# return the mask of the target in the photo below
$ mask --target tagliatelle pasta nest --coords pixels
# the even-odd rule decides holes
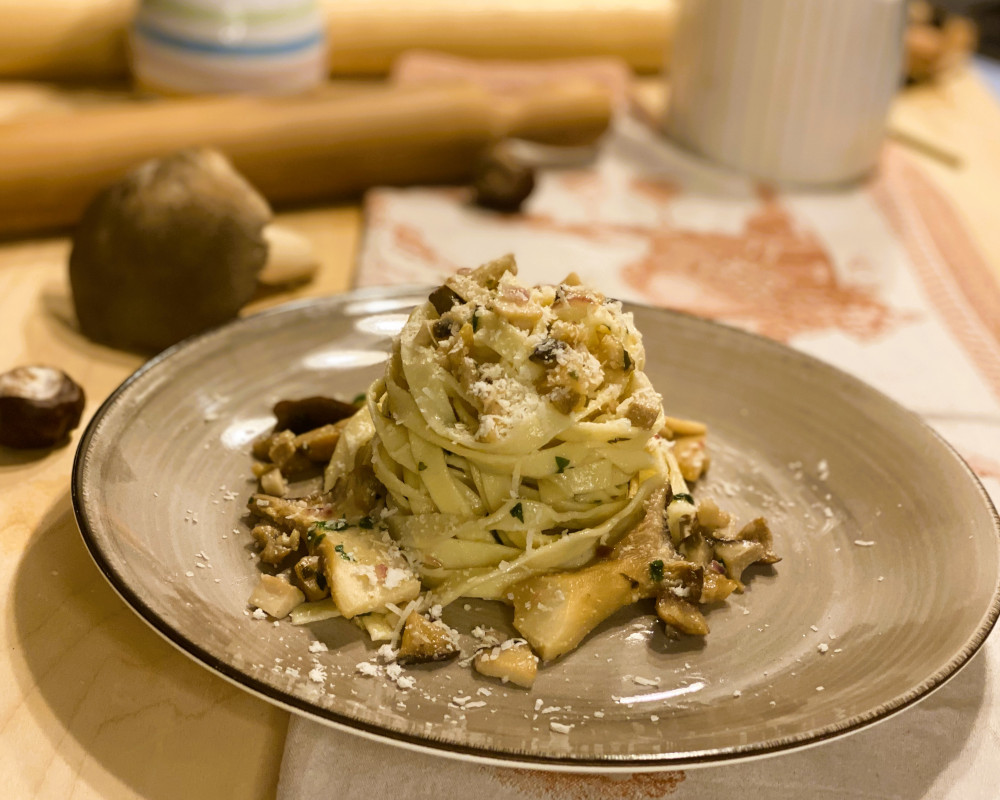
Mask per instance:
[[[403,660],[445,659],[461,652],[460,635],[442,622],[442,609],[461,597],[495,600],[514,606],[513,626],[523,638],[481,637],[474,664],[481,672],[530,686],[540,657],[548,661],[573,650],[598,623],[623,606],[649,598],[671,630],[701,636],[709,631],[699,607],[741,589],[742,570],[751,563],[777,561],[767,524],[760,518],[738,530],[712,500],[695,501],[687,487],[707,466],[703,424],[665,417],[660,397],[646,376],[643,339],[620,304],[570,278],[560,285],[527,287],[518,283],[512,256],[452,276],[412,313],[393,346],[384,375],[370,386],[360,408],[347,418],[309,432],[278,432],[256,449],[268,464],[260,469],[264,491],[250,500],[264,561],[280,567],[295,561],[287,577],[264,575],[250,603],[275,616],[291,612],[294,622],[339,615],[356,620],[377,641],[389,641]],[[302,462],[302,438],[335,442],[321,493],[291,500],[282,497],[288,465]]]

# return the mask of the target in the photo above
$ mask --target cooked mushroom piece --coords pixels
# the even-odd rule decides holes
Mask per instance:
[[[768,524],[763,517],[758,517],[745,525],[737,534],[737,538],[760,543],[764,547],[765,553],[758,561],[767,564],[774,564],[782,559],[773,551],[773,536]]]
[[[572,650],[601,622],[619,609],[636,601],[641,596],[634,581],[624,574],[620,564],[614,561],[603,561],[575,571],[543,574],[525,580],[513,586],[511,592],[514,608],[514,626],[544,660],[549,661]]]
[[[725,565],[727,577],[740,583],[743,571],[752,564],[762,559],[765,555],[766,551],[763,545],[758,542],[742,540],[731,541],[717,541],[714,545],[715,556]]]
[[[297,436],[327,425],[332,425],[353,416],[359,410],[356,405],[325,396],[312,396],[295,400],[282,400],[275,404],[273,411],[276,417],[275,431],[291,430]]]
[[[251,530],[251,535],[261,548],[260,559],[265,563],[276,566],[280,565],[289,555],[298,550],[300,542],[300,532],[293,528],[288,531],[283,531],[269,524],[258,524]]]
[[[295,564],[292,575],[292,581],[303,593],[307,601],[314,602],[321,600],[329,595],[329,589],[323,569],[321,558],[317,555],[310,555],[302,558]]]
[[[731,521],[731,517],[729,513],[720,509],[716,502],[710,498],[704,498],[698,502],[697,507],[696,518],[699,528],[708,533],[712,534],[720,529],[727,527]]]
[[[723,601],[731,594],[741,588],[741,584],[725,576],[720,567],[720,572],[714,569],[704,569],[700,603],[707,604]]]
[[[660,594],[657,599],[656,608],[657,615],[666,625],[675,630],[688,635],[704,636],[709,633],[709,628],[703,615],[694,603],[676,596],[668,589]]]
[[[278,466],[273,466],[260,474],[260,487],[263,492],[273,496],[282,497],[288,492],[288,485]]]
[[[685,480],[691,482],[697,481],[708,469],[710,462],[710,457],[706,447],[705,436],[683,436],[674,440],[674,454],[682,474]]]
[[[460,652],[455,632],[442,622],[433,620],[413,610],[405,621],[397,657],[401,663],[410,663],[446,660],[455,656]]]
[[[538,658],[525,641],[511,639],[496,646],[478,651],[473,660],[473,665],[476,671],[486,676],[498,678],[504,683],[512,683],[523,688],[531,688],[537,675]]]

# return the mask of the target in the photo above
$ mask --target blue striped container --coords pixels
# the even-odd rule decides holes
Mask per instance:
[[[324,22],[316,0],[142,0],[130,30],[130,43],[134,78],[141,89],[163,94],[239,93],[284,94],[306,91],[325,80],[327,72],[327,47]]]

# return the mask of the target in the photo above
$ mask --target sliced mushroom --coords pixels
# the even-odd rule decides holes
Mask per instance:
[[[740,582],[743,571],[752,564],[762,559],[765,555],[766,551],[763,545],[758,542],[740,539],[733,541],[718,541],[713,545],[716,556],[725,566],[727,576],[731,579]]]
[[[701,611],[690,601],[676,596],[668,590],[661,593],[657,598],[656,607],[657,616],[667,625],[680,632],[689,635],[704,636],[709,633],[709,627]]]
[[[302,434],[324,426],[334,424],[353,416],[359,410],[357,405],[325,396],[312,396],[295,400],[282,400],[274,405],[273,412],[276,417],[275,431],[291,430],[294,434]]]
[[[759,559],[760,563],[771,564],[776,563],[782,559],[773,551],[773,535],[766,520],[762,517],[758,517],[743,527],[738,534],[739,539],[758,542],[765,548],[764,556]]]
[[[410,613],[404,624],[397,660],[403,663],[438,661],[450,659],[460,652],[455,632],[443,623],[429,618],[414,611]]]
[[[721,567],[717,569],[707,567],[704,571],[700,603],[705,604],[720,602],[724,600],[735,591],[740,590],[741,584],[727,577]]]
[[[476,671],[486,676],[498,678],[504,683],[511,683],[524,688],[531,688],[537,675],[538,667],[538,658],[525,641],[512,639],[494,647],[478,651],[473,660],[473,665]]]

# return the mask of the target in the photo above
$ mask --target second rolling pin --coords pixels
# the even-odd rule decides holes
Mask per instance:
[[[302,98],[206,98],[122,104],[0,125],[0,235],[8,236],[74,225],[93,194],[141,161],[187,147],[213,146],[225,153],[239,171],[275,205],[353,198],[369,186],[467,182],[478,157],[488,145],[502,137],[518,136],[550,144],[580,145],[595,141],[608,126],[612,107],[607,92],[592,83],[571,81],[500,98],[479,87],[461,83],[423,86],[391,87]]]

